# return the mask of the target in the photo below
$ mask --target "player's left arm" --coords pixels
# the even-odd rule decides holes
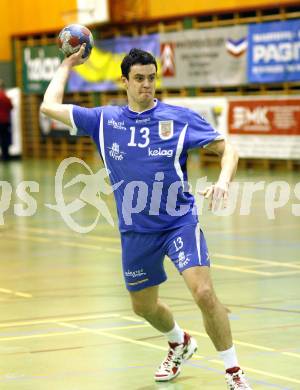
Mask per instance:
[[[209,208],[213,210],[218,210],[221,206],[226,207],[228,197],[229,185],[235,175],[237,169],[238,161],[238,154],[235,148],[228,141],[224,140],[218,140],[212,142],[206,146],[206,149],[216,154],[220,157],[221,161],[221,171],[217,182],[211,186],[205,189],[201,194],[205,196],[206,199],[210,198],[210,203]]]

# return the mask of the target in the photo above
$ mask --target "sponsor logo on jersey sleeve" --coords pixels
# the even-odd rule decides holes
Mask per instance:
[[[159,134],[160,138],[164,140],[168,140],[172,138],[174,130],[173,131],[174,125],[174,124],[173,120],[170,120],[166,121],[159,121]]]

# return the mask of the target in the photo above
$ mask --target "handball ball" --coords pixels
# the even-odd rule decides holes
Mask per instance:
[[[58,43],[59,47],[62,51],[66,57],[67,57],[74,53],[78,51],[83,43],[87,44],[86,45],[84,53],[82,57],[87,58],[90,54],[94,44],[93,37],[91,31],[86,27],[82,25],[78,24],[72,24],[65,27],[59,34],[58,39]]]

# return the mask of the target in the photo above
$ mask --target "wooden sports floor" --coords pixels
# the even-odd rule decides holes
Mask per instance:
[[[96,228],[88,234],[76,233],[67,226],[58,212],[46,207],[45,203],[55,204],[54,178],[59,162],[47,161],[16,161],[0,166],[0,177],[2,189],[0,223],[0,317],[0,390],[103,390],[156,390],[225,389],[223,366],[204,330],[201,316],[183,282],[168,259],[165,263],[169,280],[161,286],[161,298],[170,305],[179,324],[197,338],[199,346],[197,353],[185,366],[180,376],[173,383],[157,384],[152,380],[154,371],[166,353],[167,346],[164,337],[132,313],[129,299],[122,279],[118,227],[112,227],[101,217]],[[229,309],[234,338],[241,365],[245,370],[254,389],[266,390],[271,389],[292,390],[300,389],[300,218],[292,214],[292,204],[300,204],[294,192],[300,174],[296,172],[272,172],[257,169],[239,171],[237,179],[244,185],[246,181],[264,182],[265,190],[254,194],[249,215],[239,216],[240,198],[233,216],[224,217],[216,216],[207,211],[200,217],[208,243],[213,264],[212,272],[217,292],[221,300]],[[269,219],[266,212],[272,187],[266,187],[275,181],[286,181],[291,191],[287,204],[275,210],[275,219]],[[40,187],[30,194],[36,201],[36,210],[32,216],[18,216],[28,205],[21,201],[16,192],[21,181],[36,181]],[[85,227],[94,221],[97,211],[93,206],[87,205],[71,217]],[[66,205],[79,197],[83,187],[80,183],[64,190]],[[217,170],[211,168],[199,171],[192,167],[192,178],[208,175],[208,179],[215,179]],[[12,189],[10,203],[5,205],[3,199],[4,181],[9,182]],[[70,179],[80,173],[89,173],[75,164],[68,168],[67,175]],[[111,196],[106,199],[114,216],[115,208]],[[92,168],[95,173],[100,167],[94,164]],[[278,192],[275,201],[282,196]]]

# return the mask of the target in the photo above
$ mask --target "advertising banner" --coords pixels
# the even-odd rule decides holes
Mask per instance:
[[[196,112],[204,118],[215,129],[222,134],[227,135],[227,115],[228,103],[227,99],[223,98],[213,98],[215,97],[207,98],[196,97],[182,98],[174,98],[164,98],[163,101],[168,104],[190,108],[192,110]]]
[[[72,71],[68,84],[68,89],[70,92],[77,91],[101,91],[116,90],[121,88],[121,71],[120,67],[123,57],[134,47],[151,52],[156,58],[160,70],[159,51],[159,40],[157,34],[148,35],[133,37],[120,37],[98,41],[96,41],[90,57],[87,62]],[[157,86],[160,87],[160,80],[158,80]]]
[[[284,21],[249,25],[248,50],[248,78],[250,82],[274,82],[293,81],[300,80],[300,19],[296,20]]]
[[[228,126],[231,142],[237,146],[241,157],[273,158],[276,159],[300,159],[300,96],[294,97],[280,97],[272,98],[265,96],[266,97],[240,98],[231,98],[229,102],[228,117]]]
[[[22,58],[23,80],[23,89],[25,93],[30,93],[43,94],[54,75],[63,58],[63,54],[59,50],[57,45],[47,45],[41,46],[27,47],[23,48]]]
[[[160,52],[162,68],[162,83],[163,87],[184,87],[207,86],[233,86],[247,83],[247,42],[248,26],[231,26],[221,28],[193,30],[186,30],[179,32],[164,33],[160,34]]]

